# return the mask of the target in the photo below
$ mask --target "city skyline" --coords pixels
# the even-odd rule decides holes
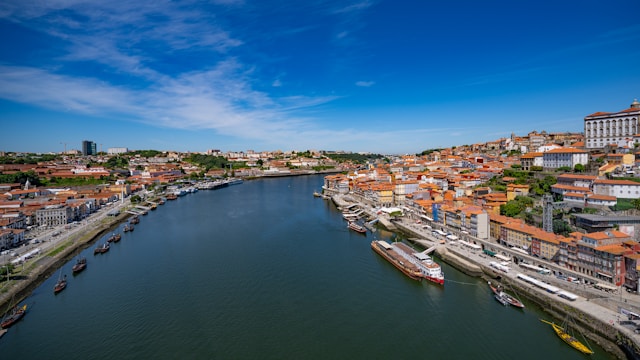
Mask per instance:
[[[5,135],[0,151],[53,152],[80,148],[81,141],[89,139],[101,147],[204,152],[210,148],[224,151],[331,150],[393,154],[417,153],[425,149],[473,144],[537,130],[551,132],[582,132],[584,117],[597,111],[616,112],[627,108],[640,94],[638,70],[640,27],[635,17],[640,5],[630,0],[608,3],[587,0],[579,5],[545,2],[440,3],[369,1],[256,2],[239,0],[183,1],[177,3],[137,2],[88,3],[79,1],[28,4],[9,0],[0,5],[0,28],[9,36],[0,47],[0,117]]]

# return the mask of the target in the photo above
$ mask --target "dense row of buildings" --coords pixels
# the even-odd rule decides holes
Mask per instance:
[[[481,186],[492,178],[503,174],[503,169],[514,168],[543,171],[566,170],[555,175],[557,183],[550,190],[563,203],[553,205],[568,208],[583,208],[606,209],[617,204],[619,199],[640,199],[640,183],[624,179],[636,175],[640,154],[636,151],[640,138],[638,124],[640,105],[635,100],[629,109],[614,113],[597,113],[585,117],[585,134],[552,134],[532,132],[525,136],[513,136],[492,142],[459,147],[433,152],[426,156],[401,156],[392,163],[325,177],[324,188],[326,192],[349,194],[374,207],[396,207],[411,216],[452,228],[480,239],[490,240],[557,264],[570,270],[637,291],[640,244],[636,241],[640,235],[640,216],[615,214],[607,215],[580,213],[574,214],[574,225],[582,230],[564,237],[528,224],[521,220],[500,215],[500,207],[518,196],[528,196],[529,186],[512,183],[514,179],[502,178],[507,183],[506,192],[492,192],[490,188]],[[591,174],[574,173],[577,164],[594,170]],[[537,205],[546,206],[539,199]]]
[[[626,214],[607,215],[580,213],[574,215],[575,226],[583,230],[564,237],[527,224],[522,220],[500,215],[500,207],[518,196],[529,196],[529,186],[517,183],[503,175],[505,169],[518,168],[535,171],[556,171],[556,183],[550,190],[567,207],[604,209],[617,203],[619,199],[640,199],[640,183],[622,178],[640,175],[637,147],[640,142],[638,122],[640,104],[635,100],[628,109],[612,113],[598,112],[584,117],[584,134],[532,132],[524,136],[512,136],[494,141],[434,151],[422,156],[412,155],[392,157],[390,162],[376,162],[364,167],[352,164],[345,173],[327,176],[324,183],[325,191],[352,195],[374,207],[397,208],[410,215],[454,228],[481,239],[490,239],[560,265],[572,270],[636,290],[638,286],[637,260],[640,249],[636,240],[640,234],[640,217]],[[29,184],[0,184],[0,249],[20,243],[28,226],[54,226],[82,219],[101,205],[149,185],[175,182],[195,172],[202,173],[201,167],[181,161],[183,153],[167,152],[152,158],[130,157],[128,168],[115,174],[122,181],[115,185],[92,186],[84,189],[46,189],[29,187]],[[307,169],[317,166],[337,166],[318,152],[311,152],[306,156],[296,156],[295,152],[223,152],[210,149],[208,155],[223,156],[230,162],[241,162],[247,166],[233,169],[234,176],[290,175],[293,168]],[[72,178],[77,177],[100,179],[113,176],[115,171],[96,166],[88,167],[75,156],[58,163],[24,164],[0,164],[0,174],[31,170],[40,177]],[[110,148],[107,155],[98,153],[94,141],[83,141],[82,153],[96,162],[106,162],[112,154],[126,154],[127,148]],[[507,183],[505,192],[497,192],[483,185],[497,176]],[[229,169],[212,169],[204,175],[212,177],[228,175]],[[571,171],[588,170],[586,174]]]

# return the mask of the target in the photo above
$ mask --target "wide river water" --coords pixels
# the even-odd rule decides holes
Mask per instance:
[[[0,339],[0,359],[408,359],[585,359],[583,355],[562,342],[540,318],[550,318],[529,301],[524,311],[499,305],[483,280],[465,275],[441,261],[446,279],[445,287],[409,279],[370,248],[372,239],[391,239],[392,233],[378,230],[365,236],[348,230],[340,213],[330,201],[312,197],[313,191],[322,189],[323,176],[301,176],[255,180],[216,190],[201,191],[171,201],[142,217],[134,232],[125,233],[107,254],[93,256],[94,244],[82,253],[89,260],[86,271],[71,277],[72,261],[61,268],[69,277],[68,287],[57,296],[52,293],[57,274],[46,280],[26,301],[31,307],[27,315]],[[590,342],[596,352],[590,359],[610,359],[614,357]]]

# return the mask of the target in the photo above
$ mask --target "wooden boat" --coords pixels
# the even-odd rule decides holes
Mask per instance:
[[[11,326],[21,319],[26,313],[27,309],[27,305],[26,304],[21,307],[15,306],[12,311],[5,316],[0,324],[0,328],[5,329],[9,328]]]
[[[110,247],[111,246],[107,243],[105,243],[101,246],[97,247],[94,251],[94,255],[97,254],[105,253],[105,252],[109,251]]]
[[[178,196],[176,194],[170,193],[171,194],[167,194],[166,197],[167,200],[176,200]]]
[[[138,224],[140,222],[139,217],[140,216],[137,215],[133,216],[129,222],[132,224]]]
[[[487,282],[494,295],[499,295],[502,297],[511,305],[521,309],[525,308],[525,305],[519,300],[507,293],[503,291],[502,285],[494,286],[491,282]]]
[[[60,278],[54,287],[54,294],[56,294],[60,292],[66,288],[67,284],[67,278],[65,274],[64,276]]]
[[[367,231],[365,227],[360,225],[355,222],[352,221],[348,223],[348,228],[355,231],[359,233],[366,234]]]
[[[107,242],[116,242],[120,241],[121,237],[121,234],[116,234],[114,233],[108,238]]]
[[[132,224],[126,224],[123,229],[124,232],[129,232],[134,231],[134,225]]]
[[[551,325],[556,334],[564,341],[571,346],[577,350],[585,354],[593,354],[592,350],[577,339],[572,336],[566,332],[565,328],[552,322],[547,321],[542,319],[539,319],[543,322]]]
[[[73,275],[74,274],[76,274],[82,271],[86,268],[87,264],[87,262],[86,258],[82,257],[77,260],[75,265],[72,268]]]

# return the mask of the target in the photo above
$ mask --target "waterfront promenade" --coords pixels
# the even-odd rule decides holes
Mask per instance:
[[[502,282],[511,284],[520,289],[519,293],[524,294],[531,298],[544,299],[557,310],[550,313],[561,318],[567,315],[556,311],[562,308],[571,308],[582,314],[587,314],[598,322],[592,324],[589,330],[606,336],[612,344],[617,337],[616,332],[623,334],[636,348],[640,348],[640,335],[633,330],[640,327],[640,321],[629,321],[626,316],[620,313],[620,308],[640,314],[640,296],[624,291],[620,288],[615,292],[608,292],[589,285],[570,282],[560,279],[553,275],[545,275],[523,268],[512,262],[507,265],[510,270],[506,272],[495,269],[489,264],[500,260],[486,254],[481,250],[470,248],[457,241],[451,241],[444,237],[438,237],[432,233],[431,229],[452,230],[441,224],[434,223],[426,224],[424,220],[409,216],[392,219],[384,213],[376,213],[373,207],[356,201],[351,197],[336,195],[331,197],[336,205],[344,207],[357,203],[364,209],[370,219],[377,218],[381,224],[393,224],[393,230],[409,234],[411,241],[426,249],[436,246],[436,253],[462,271],[474,276],[480,276],[487,279],[500,278]],[[529,276],[577,295],[577,299],[573,301],[557,296],[517,278],[518,273]],[[508,253],[508,249],[496,243],[473,238],[466,234],[456,234],[470,242],[480,244],[499,253]],[[619,347],[607,346],[597,339],[600,345],[622,357]],[[542,263],[536,257],[536,263]],[[551,311],[550,307],[544,310]],[[598,279],[588,279],[594,281]]]
[[[18,303],[28,296],[30,292],[57,270],[58,266],[65,262],[82,248],[89,245],[94,239],[126,219],[130,216],[125,210],[131,206],[131,202],[127,199],[106,206],[77,224],[62,225],[52,228],[31,230],[26,236],[30,239],[25,245],[15,249],[0,257],[0,264],[5,264],[37,249],[37,254],[31,258],[15,265],[13,273],[0,286],[0,316],[14,303]]]
[[[449,282],[444,287],[409,279],[371,249],[371,232],[365,236],[349,230],[335,205],[311,195],[323,183],[320,176],[251,180],[240,186],[200,192],[170,201],[142,218],[135,232],[129,232],[104,255],[92,256],[94,245],[80,252],[90,260],[87,270],[71,278],[67,290],[55,296],[52,291],[57,276],[50,276],[23,302],[30,305],[29,314],[0,340],[0,352],[6,358],[29,359],[56,358],[128,359],[139,358],[174,359],[186,356],[193,358],[274,359],[411,359],[421,353],[435,359],[507,359],[517,353],[519,360],[556,359],[580,359],[584,356],[565,344],[539,317],[547,317],[530,301],[525,312],[497,305],[484,280],[467,276],[439,260]],[[594,360],[611,360],[611,353],[592,342]],[[378,228],[373,235],[380,240],[393,241],[395,234]],[[68,272],[75,258],[60,266],[61,271]],[[100,243],[110,235],[105,232]]]

